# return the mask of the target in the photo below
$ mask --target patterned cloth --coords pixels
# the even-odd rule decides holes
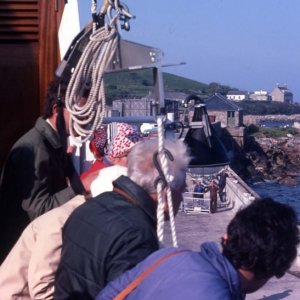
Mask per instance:
[[[139,141],[143,138],[141,136],[131,125],[124,123],[117,123],[117,133],[111,144],[110,149],[108,155],[114,157],[114,158],[126,156],[131,148]]]
[[[90,143],[90,149],[93,154],[97,157],[101,157],[104,156],[105,150],[105,148],[107,144],[107,127],[106,125],[102,125],[99,129],[95,130],[93,137],[93,138]]]

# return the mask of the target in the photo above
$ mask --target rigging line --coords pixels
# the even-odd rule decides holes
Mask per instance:
[[[165,204],[164,197],[164,185],[166,184],[167,197],[167,201],[169,212],[170,225],[172,238],[172,242],[174,247],[178,247],[176,233],[174,213],[173,206],[172,198],[172,194],[170,185],[173,179],[169,171],[169,165],[168,158],[172,161],[172,154],[170,157],[164,146],[164,121],[166,117],[159,116],[157,119],[158,131],[158,154],[157,158],[159,159],[161,167],[161,171],[163,172],[163,176],[161,176],[163,180],[158,180],[157,187],[158,202],[157,213],[157,218],[158,222],[157,229],[157,234],[160,242],[163,242],[164,232],[163,234],[164,226],[164,208]]]

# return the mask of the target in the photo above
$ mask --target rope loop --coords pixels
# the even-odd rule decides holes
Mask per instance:
[[[171,187],[170,186],[173,179],[169,172],[168,159],[172,161],[174,160],[173,156],[168,150],[164,148],[164,122],[166,121],[166,117],[159,116],[157,119],[158,131],[158,152],[154,156],[154,162],[157,169],[159,173],[159,178],[155,181],[157,188],[158,201],[157,214],[157,221],[158,219],[157,232],[158,238],[161,243],[163,242],[164,220],[165,201],[165,197],[164,190],[166,190],[167,196],[168,211],[169,215],[173,246],[177,248],[177,239],[176,234],[174,212],[173,208],[172,195]]]
[[[158,151],[156,151],[153,156],[153,161],[156,168],[159,174],[159,175],[155,181],[154,184],[156,188],[159,181],[160,183],[160,180],[162,184],[162,188],[163,188],[167,187],[168,183],[168,182],[162,169],[158,160],[158,155],[159,155]],[[170,151],[164,148],[163,150],[167,156],[169,160],[173,161],[174,159]]]

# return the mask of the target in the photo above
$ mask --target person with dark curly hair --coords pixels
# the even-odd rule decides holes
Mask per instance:
[[[282,277],[291,266],[297,254],[297,246],[299,242],[299,230],[297,226],[297,218],[293,209],[289,206],[275,201],[270,198],[256,199],[250,204],[236,213],[228,225],[226,233],[221,241],[222,249],[214,242],[203,243],[199,252],[194,252],[182,247],[176,248],[164,248],[155,252],[131,270],[126,272],[115,280],[109,283],[98,295],[96,300],[121,299],[131,300],[140,299],[172,300],[187,299],[191,300],[208,299],[244,299],[246,294],[254,292],[263,286],[268,280],[274,276],[278,278]]]
[[[272,277],[281,278],[290,267],[297,254],[297,245],[299,242],[299,233],[297,225],[297,217],[291,207],[274,201],[270,198],[255,201],[250,205],[237,213],[234,219],[229,223],[226,234],[222,240],[223,254],[241,274],[242,284],[244,280],[251,279],[253,287],[248,286],[248,292],[253,292],[256,288],[254,283],[260,284],[260,282],[265,282]]]

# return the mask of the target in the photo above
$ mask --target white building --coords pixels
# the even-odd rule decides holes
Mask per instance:
[[[249,95],[248,92],[244,91],[228,91],[227,95],[226,96],[228,100],[238,101],[247,100],[249,99]]]
[[[261,91],[255,91],[251,93],[250,93],[249,97],[251,100],[258,101],[271,101],[272,99],[268,92],[263,90],[259,90]]]

